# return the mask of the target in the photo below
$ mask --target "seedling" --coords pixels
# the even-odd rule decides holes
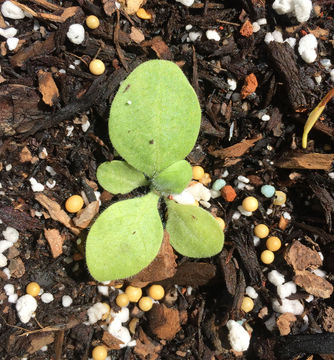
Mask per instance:
[[[192,168],[185,158],[193,148],[199,132],[201,112],[196,94],[179,67],[172,62],[153,59],[138,66],[121,85],[112,103],[109,121],[109,136],[115,149],[125,161],[115,160],[101,164],[97,170],[97,178],[101,186],[113,194],[125,194],[141,186],[149,186],[150,192],[144,196],[117,202],[108,207],[97,219],[89,231],[86,246],[86,258],[89,271],[96,280],[101,281],[120,279],[135,275],[152,262],[159,251],[163,238],[163,224],[158,211],[159,198],[166,202],[167,211],[166,229],[170,236],[170,242],[176,251],[185,256],[194,257],[209,257],[221,252],[224,240],[224,234],[218,223],[210,213],[196,206],[179,204],[167,198],[171,194],[181,193],[188,185],[192,176]]]

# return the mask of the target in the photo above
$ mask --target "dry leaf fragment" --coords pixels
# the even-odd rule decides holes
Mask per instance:
[[[171,52],[166,44],[159,35],[150,40],[146,41],[141,44],[144,47],[151,47],[152,49],[157,55],[160,59],[168,60],[172,60],[173,56]]]
[[[155,342],[148,337],[140,327],[139,332],[139,334],[134,351],[139,357],[142,360],[150,359],[151,360],[156,360],[159,358],[159,354],[162,349],[162,345],[158,343]]]
[[[88,227],[96,215],[98,214],[99,210],[99,201],[95,201],[91,203],[86,207],[78,212],[77,216],[73,219],[74,224],[78,227],[84,229]]]
[[[53,258],[55,258],[62,254],[62,251],[63,239],[58,230],[56,229],[44,229],[44,234],[49,244]]]
[[[50,333],[46,333],[32,334],[30,337],[30,345],[28,349],[27,350],[29,354],[33,354],[39,350],[43,347],[48,345],[54,342],[54,333],[48,332]]]
[[[209,154],[215,157],[222,158],[220,159],[231,158],[235,158],[240,157],[246,153],[251,147],[255,145],[255,143],[262,139],[262,136],[263,135],[259,134],[254,137],[250,139],[245,139],[241,141],[241,142],[226,148],[222,149],[214,150],[209,148]]]
[[[326,170],[330,170],[334,159],[334,154],[309,153],[298,153],[294,152],[283,157],[283,158],[274,164],[279,168],[300,169],[311,169]]]
[[[316,275],[308,271],[298,271],[295,276],[294,280],[297,285],[301,287],[308,293],[317,297],[324,298],[329,298],[333,292],[333,285],[323,278]]]
[[[281,336],[284,336],[289,334],[291,330],[290,327],[292,322],[295,322],[297,319],[295,315],[291,313],[285,313],[281,315],[280,315],[276,322],[278,328]]]
[[[247,76],[246,76],[244,84],[241,91],[241,95],[242,99],[244,99],[254,92],[255,92],[258,86],[257,78],[256,78],[255,74],[252,73]]]
[[[59,93],[58,89],[50,72],[46,72],[42,70],[39,70],[38,72],[39,90],[42,95],[42,100],[43,98],[44,103],[50,106],[53,106],[54,102],[58,99],[59,95]]]
[[[313,268],[313,269],[317,268],[322,265],[322,261],[317,251],[313,250],[302,244],[298,241],[294,241],[285,251],[284,257],[287,263],[293,267],[295,271],[302,271],[308,268]]]
[[[25,147],[21,150],[20,155],[20,162],[22,163],[26,162],[30,162],[32,158],[32,155],[30,151],[27,147],[28,146],[23,146]]]
[[[71,219],[67,214],[56,201],[52,200],[45,195],[41,193],[35,195],[35,199],[48,211],[52,219],[53,219],[61,223],[71,230],[74,234],[78,235],[80,232],[80,230],[72,225],[71,223]]]
[[[141,30],[136,28],[137,27],[132,26],[130,36],[131,40],[138,44],[139,44],[146,39],[142,31]]]
[[[151,330],[153,334],[155,334],[158,338],[168,340],[172,340],[175,336],[181,329],[180,322],[180,318],[178,310],[173,308],[168,308],[163,304],[154,304],[152,310],[148,313],[149,321],[149,325]]]

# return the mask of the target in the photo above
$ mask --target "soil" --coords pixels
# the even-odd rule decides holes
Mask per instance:
[[[309,136],[307,149],[302,149],[301,138],[307,116],[333,86],[329,72],[333,66],[326,67],[322,59],[334,59],[334,5],[332,1],[315,0],[310,20],[300,24],[293,15],[278,15],[272,8],[272,1],[259,0],[196,2],[189,8],[176,1],[149,0],[143,6],[151,19],[142,19],[123,5],[119,9],[115,0],[49,2],[33,0],[17,3],[33,16],[18,20],[0,18],[0,27],[14,26],[18,31],[19,44],[14,50],[9,50],[4,37],[0,37],[0,233],[13,226],[19,233],[19,241],[3,254],[8,258],[8,266],[0,268],[0,358],[5,360],[88,359],[94,346],[104,343],[111,359],[334,359],[333,267],[334,237],[332,218],[334,211],[333,134],[334,103],[330,101]],[[173,61],[179,65],[193,86],[201,102],[202,120],[199,138],[188,159],[192,165],[201,165],[213,181],[221,177],[236,191],[236,199],[228,202],[222,196],[210,200],[209,212],[226,220],[225,245],[221,254],[209,259],[188,259],[178,255],[176,274],[160,282],[165,286],[166,297],[145,314],[134,305],[130,305],[131,318],[138,319],[131,335],[137,346],[119,349],[119,342],[107,334],[105,321],[87,325],[87,310],[97,302],[107,302],[117,312],[115,300],[119,290],[109,284],[107,296],[101,293],[86,269],[83,252],[85,235],[96,214],[121,197],[107,193],[97,184],[96,169],[99,164],[114,159],[113,148],[107,134],[108,111],[120,83],[139,63],[158,58]],[[9,302],[3,286],[13,284],[19,297],[25,294],[26,284],[37,281],[44,292],[53,293],[54,300],[47,304],[37,297],[38,306],[34,316],[27,324],[20,321],[14,304]],[[285,276],[285,281],[295,281],[299,287],[288,299],[297,299],[305,308],[300,315],[281,314],[273,310],[273,299],[279,299],[276,287],[267,279],[270,270],[276,270]],[[254,246],[253,225],[265,222],[272,235],[279,236],[283,243],[272,264],[264,265],[259,256],[265,248],[265,240]],[[240,352],[231,349],[226,324],[230,320],[241,321],[251,336],[248,351]],[[85,26],[85,41],[78,45],[71,43],[66,35],[71,24],[84,22],[91,13],[99,17],[101,25],[93,31]],[[312,32],[318,40],[317,61],[308,64],[297,53],[299,38]],[[72,194],[81,194],[92,205],[84,220],[64,211],[64,202]],[[287,194],[284,205],[275,205],[259,191],[266,183]],[[252,286],[258,294],[253,311],[246,313],[240,309],[246,286]],[[240,215],[238,209],[245,196],[255,196],[259,201],[259,209],[250,216]],[[265,34],[280,28],[284,39],[291,37],[297,40],[295,48],[286,43],[264,43]],[[89,73],[88,64],[96,56],[107,66],[104,74],[96,76]],[[208,40],[206,30],[216,30],[221,40]],[[254,33],[252,23],[262,18],[267,21]],[[62,303],[63,295],[69,295],[74,302],[65,308]],[[198,32],[202,35],[193,42],[191,32]],[[34,192],[31,178],[39,184]],[[323,272],[310,272],[319,267]],[[228,82],[235,79],[235,88]]]

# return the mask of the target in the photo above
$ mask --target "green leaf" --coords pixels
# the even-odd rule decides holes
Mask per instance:
[[[199,103],[196,94],[185,76],[178,66],[172,62],[161,60],[150,60],[137,67],[121,85],[115,97],[111,107],[109,122],[109,131],[111,142],[117,151],[130,165],[143,172],[150,177],[160,172],[175,162],[184,159],[192,149],[196,141],[200,126],[201,112]]]
[[[192,176],[192,169],[190,164],[186,160],[182,160],[173,164],[154,177],[153,176],[152,183],[153,187],[159,192],[170,194],[172,193],[177,194],[181,193],[187,186],[191,180]]]
[[[144,174],[135,169],[123,161],[115,160],[110,162],[105,162],[98,167],[97,172],[97,178],[99,183],[103,188],[111,193],[116,194],[125,194],[140,186],[143,186],[148,184],[144,175]]]
[[[176,251],[185,256],[198,258],[201,257],[210,257],[219,253],[222,249],[224,241],[224,234],[218,223],[212,215],[204,209],[191,205],[185,205],[179,204],[171,200],[167,200],[168,214],[166,229],[170,236],[170,242]]]
[[[88,235],[86,245],[86,260],[89,271],[94,278],[99,281],[105,281],[125,278],[134,275],[150,264],[156,256],[160,248],[163,237],[163,228],[157,208],[157,204],[159,196],[151,192],[143,197],[117,202],[106,209],[98,218],[91,228]]]

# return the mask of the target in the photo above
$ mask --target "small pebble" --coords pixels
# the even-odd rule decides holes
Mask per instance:
[[[249,217],[250,215],[251,217],[253,213],[250,211],[245,210],[243,207],[244,206],[239,205],[238,207],[238,211],[243,215]]]
[[[266,121],[265,122],[270,120],[270,116],[267,114],[266,114],[262,116],[261,119],[262,121]]]
[[[263,185],[261,188],[261,192],[266,198],[270,198],[274,196],[275,194],[275,187],[271,185]]]
[[[69,40],[73,43],[77,45],[81,44],[84,41],[85,37],[85,32],[84,27],[80,24],[71,24],[69,28],[67,34],[66,34]]]
[[[212,188],[212,189],[216,191],[220,191],[226,184],[226,181],[222,179],[218,179],[213,183]]]
[[[63,307],[69,307],[71,305],[73,301],[71,297],[67,295],[64,295],[62,298],[62,303]]]
[[[41,299],[43,303],[49,303],[53,301],[54,300],[54,296],[50,293],[44,293],[41,295]]]
[[[237,179],[242,182],[246,184],[248,184],[250,181],[247,177],[243,176],[238,176],[238,178]]]
[[[216,30],[207,30],[206,32],[206,36],[208,40],[220,41],[220,36]]]
[[[275,197],[273,203],[274,205],[278,205],[280,206],[285,204],[286,200],[286,194],[284,192],[280,191],[275,191]]]

